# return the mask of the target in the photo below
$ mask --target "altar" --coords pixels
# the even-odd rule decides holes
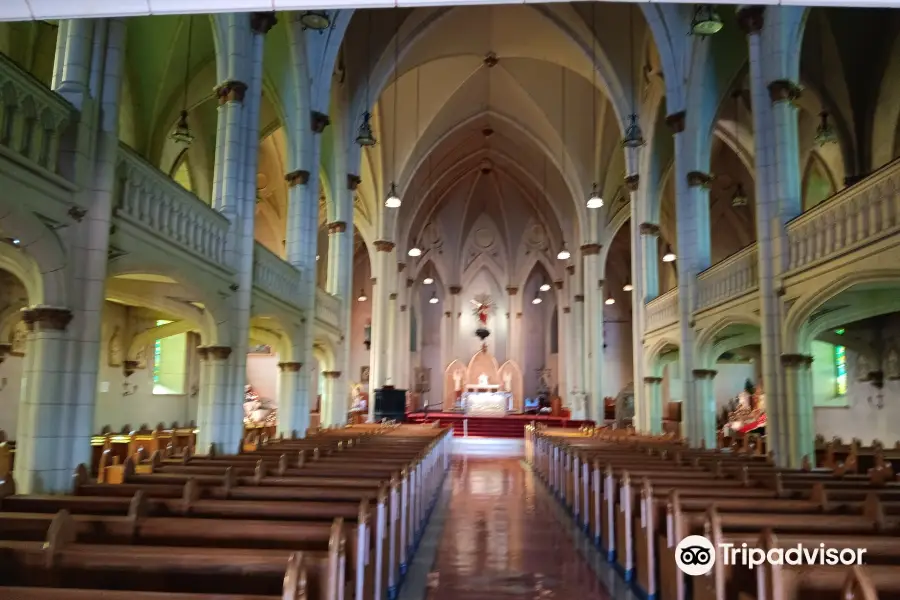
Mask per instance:
[[[521,412],[522,384],[521,371],[513,361],[507,361],[501,366],[497,364],[496,359],[484,347],[472,357],[467,366],[456,359],[445,369],[443,410],[463,412],[467,415],[493,417],[502,417],[508,414]]]

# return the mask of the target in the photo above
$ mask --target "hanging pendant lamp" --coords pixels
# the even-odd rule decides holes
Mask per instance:
[[[182,108],[179,119],[174,129],[170,135],[170,138],[177,143],[188,146],[193,142],[194,138],[189,126],[188,121],[187,99],[189,80],[191,56],[193,17],[188,15],[188,31],[186,51],[186,59],[184,72],[183,99]]]
[[[377,143],[371,125],[371,114],[368,109],[369,107],[370,76],[371,64],[367,62],[365,95],[366,109],[362,115],[362,121],[360,124],[355,142],[361,147],[374,147]],[[371,11],[369,11],[367,24],[366,35],[367,57],[371,56]]]
[[[314,10],[310,10],[303,13],[300,17],[300,21],[301,25],[304,30],[309,29],[322,33],[332,25],[329,16],[325,11]]]
[[[571,257],[571,253],[569,252],[564,241],[562,248],[557,255],[557,260],[567,260]]]
[[[642,147],[645,142],[638,122],[638,118],[636,114],[631,114],[629,117],[629,123],[626,129],[622,144],[626,148],[635,148]]]
[[[712,4],[696,4],[694,10],[694,15],[692,19],[690,33],[700,37],[707,37],[718,33],[723,27],[723,22]]]
[[[589,209],[595,209],[602,208],[604,204],[601,196],[598,189],[598,184],[594,183],[592,187],[592,191],[586,203],[586,207]]]
[[[433,292],[429,300],[430,305],[431,304],[437,304],[439,301],[438,296],[437,298],[436,292]]]

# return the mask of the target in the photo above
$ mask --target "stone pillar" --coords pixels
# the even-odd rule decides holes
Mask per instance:
[[[306,432],[296,428],[290,429],[284,426],[297,422],[296,415],[297,409],[301,408],[300,396],[309,391],[302,375],[302,362],[280,362],[278,365],[279,369],[278,392],[278,433],[293,438],[304,436]],[[283,411],[283,407],[291,407],[288,415]]]
[[[659,296],[658,251],[660,230],[658,224],[646,223],[640,223],[638,230],[640,237],[639,244],[641,248],[642,269],[639,276],[643,291],[642,297],[645,304]],[[637,280],[632,283],[636,284]]]
[[[388,380],[393,374],[389,372],[390,362],[388,356],[390,352],[389,347],[392,335],[390,325],[390,296],[393,291],[393,284],[396,274],[394,254],[395,243],[385,240],[376,240],[374,244],[375,254],[374,258],[375,268],[373,289],[372,340],[372,349],[370,363],[372,375],[373,389],[378,389],[393,382]],[[369,410],[370,416],[374,415],[374,403],[370,403]]]
[[[572,315],[572,356],[575,371],[573,380],[574,384],[572,414],[572,418],[577,420],[590,418],[588,412],[586,393],[585,374],[585,298],[583,294],[579,293],[573,296]]]
[[[581,245],[584,272],[583,287],[584,294],[583,321],[584,330],[583,341],[583,355],[585,391],[587,392],[589,405],[588,418],[600,423],[604,420],[604,405],[602,384],[603,370],[603,318],[604,310],[603,287],[601,279],[600,249],[601,245],[597,243]]]
[[[349,396],[348,379],[350,375],[350,350],[349,343],[353,297],[352,283],[353,271],[353,229],[352,225],[353,211],[353,196],[361,180],[357,175],[348,174],[346,188],[335,190],[336,198],[336,216],[338,220],[329,230],[329,286],[328,291],[342,299],[342,320],[341,328],[344,333],[344,339],[337,348],[334,372],[339,374],[336,380],[332,382],[334,392],[330,397],[336,404],[330,407],[328,425],[342,424],[346,422]],[[314,130],[325,127],[329,119],[324,115],[319,115],[314,124]]]
[[[506,356],[507,360],[515,360],[521,369],[523,364],[519,355],[523,348],[522,333],[522,321],[516,316],[522,313],[522,304],[521,295],[518,294],[518,288],[514,286],[508,286],[506,289],[508,296],[507,306],[509,311],[506,314],[508,326]]]
[[[646,419],[647,431],[652,435],[658,435],[662,433],[662,388],[661,390],[662,377],[648,376],[643,379],[646,397],[647,415]]]
[[[329,419],[328,423],[323,422],[321,427],[330,427],[336,424],[337,415],[334,414],[335,408],[340,408],[344,402],[335,395],[342,393],[340,390],[341,371],[323,371],[322,375],[325,379],[323,405],[328,407]],[[374,394],[371,394],[369,401],[370,406],[374,404]]]
[[[14,474],[18,493],[33,494],[63,493],[69,490],[73,466],[71,462],[71,423],[66,418],[66,330],[73,316],[67,308],[35,307],[24,311],[23,319],[28,327],[16,439],[17,445],[17,459],[15,463]],[[89,438],[80,440],[89,447]]]
[[[462,289],[460,285],[453,285],[448,287],[449,295],[447,298],[448,308],[451,314],[450,325],[450,349],[452,358],[456,358],[462,355],[459,342],[461,333],[461,319],[460,300],[459,295]],[[490,330],[491,324],[489,319],[488,327]],[[466,361],[470,357],[464,356]],[[470,335],[474,335],[473,331]]]
[[[222,400],[228,396],[229,384],[229,358],[232,352],[230,347],[209,346],[197,348],[202,363],[201,368],[200,392],[197,423],[199,431],[197,438],[197,453],[206,453],[214,444],[217,451],[227,453],[236,452],[237,446],[230,448],[226,445],[230,440],[231,435],[227,428],[227,412],[232,407]],[[240,408],[243,415],[242,402]]]
[[[697,418],[698,445],[711,449],[716,447],[716,421],[717,413],[714,386],[714,379],[717,373],[715,370],[705,369],[694,369],[692,373],[695,385],[695,391],[698,409],[695,414]]]
[[[399,321],[398,314],[399,310],[398,295],[396,291],[391,291],[388,296],[388,300],[385,312],[386,335],[387,339],[385,356],[386,360],[386,367],[385,384],[395,386],[393,387],[402,388],[400,381],[398,369],[398,362],[400,351],[398,347],[399,328]]]
[[[78,108],[82,108],[91,69],[91,52],[96,20],[90,19],[74,19],[61,22],[61,26],[58,33],[57,52],[54,71],[59,75],[54,77],[54,89]]]
[[[413,390],[410,335],[410,315],[409,306],[412,281],[403,276],[406,267],[405,263],[398,263],[398,305],[396,342],[392,348],[397,355],[397,379],[396,386],[403,389]]]
[[[812,397],[812,376],[811,365],[814,359],[810,356],[801,354],[785,354],[780,357],[784,375],[785,406],[788,410],[781,424],[782,431],[786,430],[787,439],[790,443],[787,464],[790,468],[799,468],[805,455],[809,459],[811,464],[815,464],[815,428]],[[766,395],[767,402],[766,407],[768,420],[768,395]]]

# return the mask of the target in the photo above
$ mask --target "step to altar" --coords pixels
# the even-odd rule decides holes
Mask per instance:
[[[472,416],[460,413],[438,412],[418,412],[407,414],[407,421],[411,423],[428,423],[439,422],[441,427],[454,427],[454,437],[482,437],[516,439],[524,438],[524,431],[526,426],[531,423],[540,423],[549,427],[578,428],[584,425],[593,425],[593,421],[575,420],[561,417],[529,415],[508,415],[500,417]]]

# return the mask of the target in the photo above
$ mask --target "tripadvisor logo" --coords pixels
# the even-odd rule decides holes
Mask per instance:
[[[722,559],[725,565],[742,565],[752,569],[767,563],[771,565],[813,565],[828,566],[843,565],[847,566],[863,564],[863,559],[866,549],[856,548],[827,548],[823,542],[815,546],[806,547],[801,544],[782,548],[772,548],[767,551],[763,548],[749,547],[745,542],[739,546],[729,543],[720,544],[719,549],[721,556],[717,556],[716,548],[708,538],[697,535],[686,536],[677,546],[675,553],[676,563],[680,570],[687,575],[698,576],[704,575],[711,571],[717,559]]]

